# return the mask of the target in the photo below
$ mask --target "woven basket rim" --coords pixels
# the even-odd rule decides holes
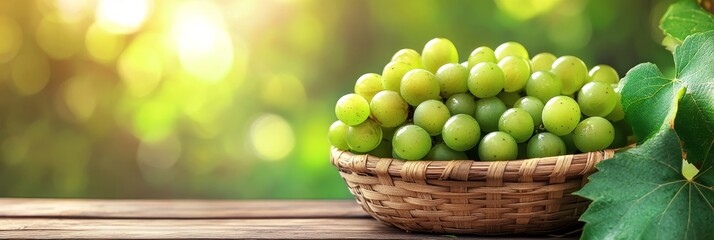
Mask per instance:
[[[394,177],[402,177],[409,170],[411,165],[423,165],[418,168],[425,169],[422,178],[426,180],[481,180],[496,177],[505,182],[515,182],[532,181],[532,179],[551,179],[555,177],[568,178],[588,175],[596,171],[595,166],[598,162],[613,157],[615,151],[620,149],[609,149],[585,153],[564,155],[548,157],[500,161],[454,160],[428,160],[408,161],[391,158],[382,158],[366,154],[357,154],[331,147],[331,163],[340,170],[375,176],[381,172]]]

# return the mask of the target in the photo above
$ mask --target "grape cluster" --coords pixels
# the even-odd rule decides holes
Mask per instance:
[[[503,43],[494,50],[484,46],[476,48],[465,62],[459,63],[458,53],[452,42],[443,38],[436,38],[426,44],[421,54],[412,49],[403,49],[396,52],[380,74],[368,72],[357,79],[353,93],[342,96],[336,103],[335,112],[338,119],[329,128],[328,139],[334,148],[383,157],[390,157],[407,160],[441,160],[474,159],[486,161],[553,156],[621,147],[627,144],[627,136],[631,133],[625,122],[618,89],[619,75],[611,66],[597,65],[589,70],[582,60],[573,56],[558,57],[549,53],[541,53],[529,58],[529,53],[521,44],[514,42]]]

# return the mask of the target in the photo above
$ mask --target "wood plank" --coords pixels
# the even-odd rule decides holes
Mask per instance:
[[[74,199],[0,199],[0,218],[7,217],[53,217],[76,218],[121,218],[144,219],[148,218],[157,219],[201,219],[248,218],[365,218],[369,217],[354,200],[243,200],[239,201],[231,200],[96,200]]]
[[[289,239],[453,239],[455,236],[443,235],[434,235],[410,233],[384,225],[372,219],[358,218],[287,219],[113,219],[72,219],[0,218],[0,239],[97,239],[187,239],[198,238],[203,239],[222,238]],[[494,239],[485,237],[468,237],[460,236],[457,238],[474,239]],[[520,237],[507,237],[498,239],[524,239]],[[541,237],[532,239],[546,239]]]

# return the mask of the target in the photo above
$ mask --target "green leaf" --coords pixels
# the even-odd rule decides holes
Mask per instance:
[[[714,51],[714,31],[691,35],[686,38],[682,44],[676,48],[673,54],[675,64],[676,74],[674,78],[663,76],[655,64],[647,63],[638,65],[629,71],[623,79],[623,88],[621,92],[623,109],[625,112],[626,120],[633,129],[635,136],[643,143],[659,130],[662,125],[674,121],[674,126],[682,141],[687,155],[687,160],[700,168],[711,165],[714,159],[714,96]],[[671,117],[675,112],[676,118]]]
[[[695,33],[704,32],[714,30],[714,15],[713,15],[699,6],[696,0],[683,0],[671,5],[660,21],[660,27],[666,35],[668,35],[680,41]]]
[[[714,171],[711,166],[703,170],[691,181],[687,181],[681,173],[682,155],[677,133],[665,124],[661,129],[646,142],[625,152],[616,154],[615,158],[604,161],[597,165],[598,172],[590,176],[588,184],[575,194],[594,200],[581,218],[586,224],[582,235],[583,239],[706,239],[714,236]]]

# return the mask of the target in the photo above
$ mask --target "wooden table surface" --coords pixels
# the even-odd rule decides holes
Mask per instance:
[[[0,198],[0,239],[41,239],[45,238],[62,239],[186,239],[229,238],[308,239],[390,239],[423,238],[443,239],[462,238],[495,239],[491,237],[460,236],[408,233],[396,228],[384,225],[371,218],[352,200],[209,200],[93,200],[71,199],[32,199]],[[525,236],[506,236],[497,239],[521,239]]]

